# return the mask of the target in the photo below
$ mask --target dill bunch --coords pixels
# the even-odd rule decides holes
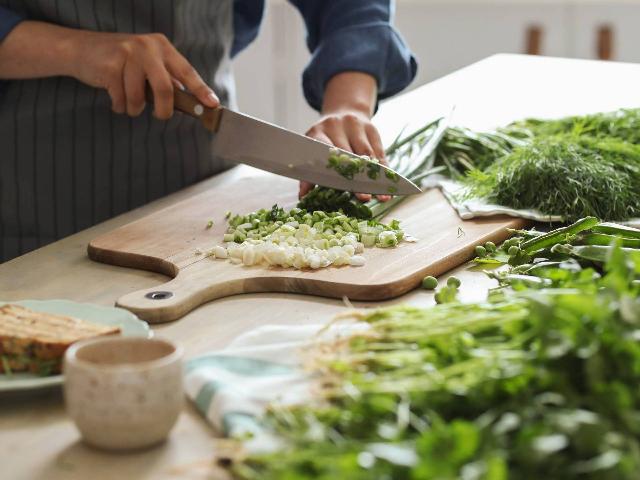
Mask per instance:
[[[564,134],[570,134],[576,136],[585,136],[599,138],[613,138],[622,140],[629,143],[640,144],[640,109],[624,109],[612,112],[598,113],[582,116],[573,116],[555,120],[547,120],[529,119],[510,125],[506,130],[515,129],[530,132],[531,136],[540,137],[546,137]]]
[[[469,129],[461,127],[451,127],[447,129],[437,149],[436,164],[445,166],[449,175],[453,178],[460,178],[464,176],[466,171],[486,168],[493,164],[497,158],[508,154],[517,146],[525,145],[528,137],[533,135],[527,130],[514,126],[509,128],[485,133],[475,132]]]
[[[569,222],[586,216],[595,216],[608,220],[624,220],[640,215],[640,197],[637,193],[640,182],[640,146],[610,136],[596,137],[565,134],[548,137],[542,136],[535,137],[530,144],[516,148],[509,154],[501,157],[485,170],[470,170],[465,181],[469,188],[469,194],[486,198],[496,203],[519,209],[534,208],[545,214],[564,216]]]

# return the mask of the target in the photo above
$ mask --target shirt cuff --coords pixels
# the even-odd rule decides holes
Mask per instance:
[[[0,6],[0,42],[2,42],[5,38],[20,22],[24,20],[22,16],[9,9],[4,8]]]
[[[308,103],[320,112],[326,83],[336,74],[347,71],[356,71],[370,74],[376,79],[378,87],[378,100],[392,96],[407,87],[415,77],[417,70],[417,63],[407,46],[393,27],[386,24],[368,24],[347,28],[337,31],[322,41],[314,53],[310,62],[303,74],[303,90]]]

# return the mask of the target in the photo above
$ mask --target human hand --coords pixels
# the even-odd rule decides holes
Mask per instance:
[[[197,72],[163,34],[131,34],[109,33],[76,30],[72,40],[77,48],[72,76],[86,84],[107,90],[112,100],[112,110],[117,113],[126,113],[134,117],[141,114],[145,106],[145,89],[148,82],[153,92],[154,100],[154,116],[165,121],[172,116],[174,108],[174,88],[185,87],[205,105],[214,108],[219,106],[219,100],[211,88],[205,83]]]
[[[324,94],[322,109],[323,114],[319,121],[308,130],[306,135],[310,137],[358,155],[366,155],[386,164],[384,149],[379,133],[371,121],[377,96],[377,83],[374,77],[366,73],[353,71],[346,71],[333,76],[327,83]],[[299,196],[305,196],[314,186],[307,182],[301,182]],[[366,193],[357,193],[357,197],[362,201],[367,201],[371,200],[371,195]],[[381,195],[376,198],[382,201],[388,201],[391,197],[387,195]]]
[[[219,105],[219,100],[189,63],[162,34],[127,34],[98,32],[69,28],[43,22],[25,20],[17,25],[0,44],[0,79],[26,79],[59,76],[70,76],[90,86],[106,89],[111,97],[113,110],[118,113],[127,113],[132,116],[139,115],[144,110],[146,83],[150,84],[154,94],[155,116],[161,119],[168,119],[173,113],[173,88],[186,86],[204,105],[215,108]]]
[[[325,115],[306,132],[307,136],[358,155],[365,155],[378,160],[382,163],[386,164],[384,149],[379,133],[367,114],[356,111],[342,111]],[[302,197],[315,187],[312,183],[302,181],[300,185],[299,197]],[[364,202],[371,200],[371,195],[364,193],[356,193],[357,198]],[[388,201],[391,197],[387,195],[380,195],[376,198],[382,201]]]

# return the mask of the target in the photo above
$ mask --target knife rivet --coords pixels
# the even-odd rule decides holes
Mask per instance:
[[[196,105],[194,108],[194,113],[199,116],[203,114],[204,110],[203,106],[201,105]]]

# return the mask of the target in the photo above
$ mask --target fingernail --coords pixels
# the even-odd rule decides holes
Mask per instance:
[[[208,99],[213,103],[217,104],[219,103],[219,99],[215,94],[213,91],[210,91],[207,96]]]

